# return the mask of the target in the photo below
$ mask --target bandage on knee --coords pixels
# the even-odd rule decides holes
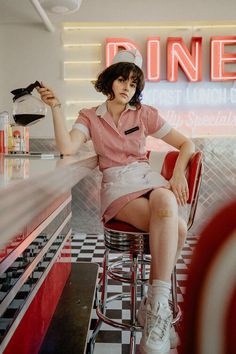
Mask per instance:
[[[173,212],[172,210],[164,209],[159,209],[158,211],[157,209],[157,214],[159,217],[163,217],[163,218],[167,217],[171,217],[173,216]]]

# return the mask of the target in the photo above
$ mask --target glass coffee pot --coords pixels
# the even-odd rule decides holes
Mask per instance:
[[[31,94],[34,88],[41,87],[40,83],[36,80],[35,83],[29,85],[29,87],[16,89],[10,92],[14,95],[13,100],[13,117],[16,124],[22,126],[28,126],[34,124],[46,116],[46,106],[42,101]]]

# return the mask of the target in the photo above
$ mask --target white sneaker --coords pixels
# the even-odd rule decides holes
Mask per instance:
[[[137,316],[137,320],[140,326],[144,327],[145,323],[146,315],[146,313],[147,298],[146,296],[142,298],[138,311]],[[170,342],[170,348],[173,349],[177,348],[177,347],[180,343],[180,339],[178,334],[175,330],[174,326],[172,325],[171,324],[170,333],[170,338],[169,336]]]
[[[141,354],[168,354],[170,350],[170,340],[169,338],[170,334],[170,330],[172,318],[172,314],[170,308],[161,303],[158,303],[154,305],[147,303],[146,308],[146,317],[144,329],[142,337],[140,343],[140,350]]]

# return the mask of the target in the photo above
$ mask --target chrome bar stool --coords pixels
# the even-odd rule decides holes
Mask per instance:
[[[147,284],[149,277],[149,267],[151,262],[149,246],[149,234],[138,229],[129,224],[112,219],[104,225],[104,238],[105,250],[103,262],[103,270],[102,275],[98,289],[101,295],[97,305],[96,311],[98,318],[97,322],[88,346],[88,352],[93,353],[96,337],[103,322],[116,328],[130,331],[130,354],[134,354],[136,346],[136,332],[142,330],[142,327],[138,325],[136,318],[137,304],[137,300],[139,296],[142,298],[145,292],[145,284]],[[189,196],[188,203],[190,207],[188,222],[188,231],[192,225],[196,210],[202,173],[202,153],[199,151],[194,154],[189,163],[187,171],[187,177],[189,189]],[[130,311],[131,313],[129,321],[116,320],[109,318],[106,314],[107,305],[114,300],[121,300],[125,298],[130,298]],[[149,157],[151,165],[156,159],[163,162],[160,170],[162,175],[168,180],[171,178],[175,164],[178,155],[178,151],[172,151],[162,156],[158,153],[153,151]],[[170,303],[173,314],[173,324],[177,323],[181,316],[181,311],[177,301],[177,290],[176,267],[172,273],[171,284],[171,299]],[[108,278],[130,285],[130,292],[120,293],[109,297],[107,296]],[[119,256],[113,256],[114,253],[119,253]]]

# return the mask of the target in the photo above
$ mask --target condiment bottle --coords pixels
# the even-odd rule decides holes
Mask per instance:
[[[8,112],[5,111],[0,113],[0,153],[8,153],[8,132],[9,116]]]

